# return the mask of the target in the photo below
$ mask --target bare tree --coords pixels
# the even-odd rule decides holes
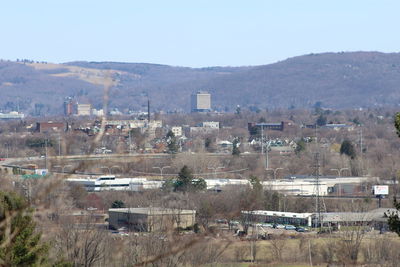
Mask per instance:
[[[81,224],[72,221],[68,218],[64,218],[60,221],[59,232],[56,238],[56,245],[59,251],[59,254],[64,257],[75,266],[84,266],[86,267],[95,266],[105,257],[105,247],[107,234],[104,230],[96,228],[89,220]]]
[[[269,243],[271,247],[271,250],[275,259],[279,261],[282,261],[283,257],[283,253],[284,249],[287,245],[287,240],[286,240],[281,236],[279,237],[274,237],[274,238],[269,240]]]

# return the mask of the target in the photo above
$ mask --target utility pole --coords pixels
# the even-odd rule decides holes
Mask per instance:
[[[264,126],[265,125],[261,124],[261,153],[263,157],[264,155],[264,132],[263,130]],[[265,168],[267,169],[269,168],[269,164],[268,151],[268,144],[267,142],[266,150],[265,155],[266,153],[266,157]]]
[[[129,137],[129,154],[131,154],[132,143],[131,140],[131,130],[128,131]]]
[[[4,144],[6,145],[6,158],[10,157],[9,156],[9,144],[8,143]]]
[[[214,170],[214,179],[217,179],[217,171],[218,169],[222,169],[225,167],[222,166],[218,166],[220,167],[208,167],[208,169],[213,170]]]
[[[264,142],[263,129],[263,125],[261,125],[261,153],[263,157],[264,154]]]
[[[361,125],[360,132],[360,155],[361,171],[361,176],[363,176],[363,134],[362,127]]]
[[[269,154],[267,153],[269,153],[268,149],[269,151],[269,145],[267,140],[266,153],[266,166],[267,170],[269,167]],[[266,139],[268,140],[268,134]]]
[[[59,153],[59,157],[61,157],[61,136],[60,134],[59,134],[58,138],[59,136],[58,141],[59,147],[58,151]]]
[[[153,169],[159,169],[160,171],[160,176],[163,177],[163,169],[166,168],[172,168],[169,166],[164,166],[162,167],[153,167]]]
[[[47,159],[48,155],[47,150],[47,137],[45,140],[45,169],[47,169]]]

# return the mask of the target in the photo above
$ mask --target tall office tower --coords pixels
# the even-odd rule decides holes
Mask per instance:
[[[67,97],[64,102],[64,114],[65,116],[69,116],[73,114],[73,102],[71,97]]]
[[[207,112],[211,111],[211,96],[208,92],[200,91],[192,95],[191,96],[191,112]]]

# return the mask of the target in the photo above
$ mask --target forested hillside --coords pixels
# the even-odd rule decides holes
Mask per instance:
[[[145,109],[147,99],[151,98],[153,110],[175,111],[189,111],[190,94],[198,90],[205,90],[211,92],[213,109],[233,111],[237,105],[253,109],[278,108],[293,108],[311,107],[317,102],[322,102],[323,107],[340,108],[373,107],[398,105],[400,98],[400,53],[387,54],[374,52],[351,52],[347,53],[335,53],[313,54],[291,58],[274,64],[249,67],[224,67],[192,68],[140,63],[94,62],[74,62],[58,64],[1,61],[0,66],[0,109],[8,110],[19,108],[28,113],[34,114],[36,105],[36,113],[61,114],[63,98],[71,95],[81,102],[90,102],[96,107],[102,107],[103,83],[107,78],[113,78],[113,86],[110,92],[110,108],[116,107],[121,110],[136,109]]]

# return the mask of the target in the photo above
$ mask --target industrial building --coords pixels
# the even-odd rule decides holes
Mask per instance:
[[[284,131],[288,126],[292,126],[292,122],[286,121],[281,121],[281,122],[274,123],[276,122],[270,123],[253,123],[255,122],[248,123],[248,130],[252,136],[258,132],[258,129],[269,130]]]
[[[101,176],[97,178],[71,178],[67,179],[67,182],[79,184],[83,186],[88,192],[109,191],[115,190],[116,191],[133,191],[137,192],[146,190],[155,189],[161,188],[163,181],[150,181],[145,178],[117,178],[112,175],[107,176]]]
[[[288,176],[284,179],[270,180],[260,182],[265,190],[269,190],[278,191],[283,194],[292,195],[311,196],[316,194],[317,190],[317,185],[319,185],[319,194],[322,196],[332,195],[336,196],[355,195],[369,192],[370,189],[362,185],[369,182],[377,184],[379,182],[379,178],[375,177],[347,177],[325,176],[319,177],[319,181],[317,184],[315,177],[311,176]],[[249,179],[205,179],[208,190],[222,191],[227,186],[244,186],[249,185]]]
[[[394,212],[397,210],[393,209],[380,208],[365,212],[323,212],[319,214],[317,213],[299,213],[275,211],[258,210],[250,211],[241,211],[244,222],[249,223],[267,223],[313,227],[317,227],[320,225],[317,221],[321,221],[322,226],[330,226],[340,228],[341,226],[352,225],[367,225],[378,229],[387,228],[387,218],[384,213],[390,212]]]
[[[229,186],[246,186],[250,184],[248,179],[205,179],[205,181],[207,185],[207,189],[210,190],[218,191],[222,191],[224,187]]]
[[[211,96],[208,92],[200,91],[196,93],[191,95],[191,112],[195,113],[196,112],[207,112],[211,111]]]
[[[318,184],[315,176],[299,175],[290,175],[285,177],[285,179],[264,181],[262,186],[266,189],[275,190],[290,195],[315,195],[317,191],[317,185],[319,185],[319,190],[320,195],[335,195],[339,196],[363,194],[368,192],[369,188],[362,185],[367,183],[378,184],[380,179],[377,177],[369,177],[365,176],[361,177],[347,177],[329,176],[323,175],[318,177]]]
[[[319,194],[322,196],[332,195],[337,196],[364,194],[369,192],[370,188],[362,185],[366,183],[378,184],[380,179],[371,177],[346,177],[324,176],[319,177],[319,183],[316,182],[315,177],[309,176],[289,176],[284,179],[263,181],[261,182],[264,189],[278,191],[283,194],[290,195],[312,196],[316,194],[317,190],[317,183],[319,186]],[[81,184],[88,191],[96,191],[121,190],[138,192],[147,190],[160,189],[165,181],[153,180],[138,177],[134,178],[117,178],[112,175],[108,175],[95,178],[70,178],[66,181]],[[215,177],[214,179],[205,179],[208,190],[221,191],[230,186],[250,186],[249,179],[228,179]]]
[[[284,212],[276,211],[256,210],[253,211],[243,211],[241,212],[244,219],[244,222],[249,223],[260,223],[258,222],[267,223],[271,223],[291,225],[300,226],[307,226],[312,227],[312,219],[313,213],[302,213]]]
[[[164,208],[146,207],[148,208],[127,208],[109,209],[109,229],[118,229],[125,226],[130,231],[151,232],[166,231],[178,228],[186,228],[194,225],[196,212],[195,210],[168,209]]]
[[[64,123],[60,122],[53,122],[49,121],[51,122],[37,122],[36,125],[36,131],[41,133],[50,132],[61,132],[65,130],[66,128]]]
[[[8,113],[0,113],[0,120],[7,120],[20,119],[24,119],[25,115],[22,113],[16,111],[12,111]]]

